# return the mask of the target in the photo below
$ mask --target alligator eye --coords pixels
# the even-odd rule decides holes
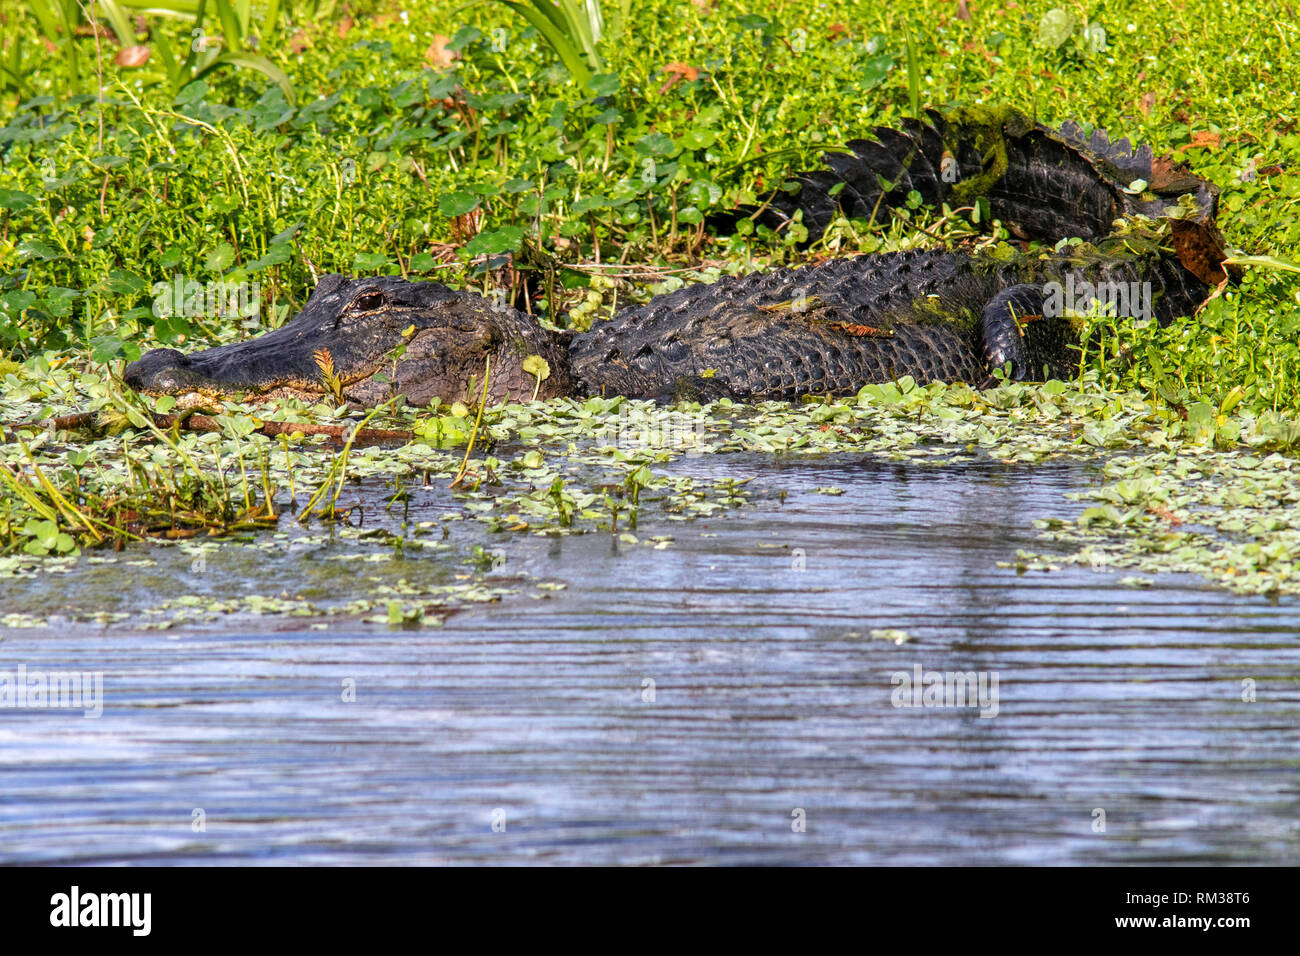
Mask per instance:
[[[359,295],[353,302],[351,306],[352,310],[364,312],[375,311],[388,303],[388,297],[380,290],[369,290]]]

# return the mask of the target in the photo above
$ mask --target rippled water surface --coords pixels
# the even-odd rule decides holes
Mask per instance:
[[[1095,481],[1086,464],[907,466],[853,458],[817,462],[715,456],[670,466],[701,474],[757,475],[766,493],[751,507],[705,522],[642,521],[638,535],[673,534],[669,549],[623,545],[606,535],[499,538],[509,561],[489,577],[565,582],[564,590],[520,594],[453,614],[441,628],[422,631],[275,617],[157,632],[79,624],[3,632],[0,668],[102,670],[106,705],[99,720],[60,710],[0,710],[0,861],[77,863],[1037,863],[1300,863],[1300,614],[1295,601],[1232,596],[1192,578],[1163,577],[1144,590],[1119,584],[1120,575],[1076,568],[1023,575],[996,566],[1022,547],[1041,550],[1031,519],[1075,513],[1061,495]],[[892,675],[921,668],[997,676],[998,715],[984,719],[972,707],[893,707]],[[205,578],[216,591],[319,578],[319,561],[271,557]],[[4,604],[56,606],[83,588],[104,588],[101,569],[0,584]],[[413,491],[413,520],[440,492]],[[123,582],[114,582],[127,603],[146,580]],[[883,628],[911,635],[902,645],[870,634]],[[446,556],[418,553],[405,562],[448,562]],[[1253,679],[1256,700],[1243,702],[1243,679]]]

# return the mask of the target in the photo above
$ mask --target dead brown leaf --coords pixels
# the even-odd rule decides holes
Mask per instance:
[[[127,68],[136,68],[144,65],[149,60],[151,53],[149,46],[135,45],[120,49],[113,60],[117,66]]]
[[[1147,511],[1163,519],[1173,526],[1183,525],[1183,520],[1167,507],[1156,503],[1148,505]]]
[[[670,90],[682,80],[693,81],[698,78],[699,70],[685,63],[675,62],[666,65],[661,71],[670,77],[659,90],[659,94],[663,95]]]
[[[431,69],[446,69],[452,66],[455,60],[459,59],[459,53],[448,49],[450,38],[441,34],[436,34],[424,54],[424,60]]]

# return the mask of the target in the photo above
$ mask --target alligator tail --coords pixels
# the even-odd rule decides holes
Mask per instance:
[[[738,211],[717,222],[721,229],[745,216],[781,232],[797,219],[807,228],[809,241],[817,240],[837,215],[879,221],[887,209],[904,206],[913,190],[928,205],[970,206],[984,199],[990,216],[999,220],[1019,239],[1053,241],[1072,236],[1091,241],[1111,234],[1115,220],[1134,215],[1169,220],[1174,248],[1183,264],[1203,281],[1214,285],[1223,278],[1224,243],[1216,225],[1218,188],[1186,167],[1156,156],[1148,145],[1134,149],[1126,139],[1112,142],[1103,130],[1088,132],[1073,122],[1049,129],[1010,109],[964,108],[926,112],[926,120],[904,119],[899,130],[876,126],[873,138],[849,141],[845,151],[824,154],[826,169],[795,174],[795,189],[776,191],[762,207]]]

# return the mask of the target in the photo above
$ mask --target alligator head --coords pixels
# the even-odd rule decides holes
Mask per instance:
[[[400,394],[412,405],[426,405],[435,397],[447,402],[480,397],[486,372],[490,401],[524,400],[565,394],[569,387],[566,353],[559,335],[541,328],[528,316],[474,294],[456,291],[435,282],[412,282],[392,277],[351,280],[337,274],[323,277],[298,316],[280,328],[249,341],[226,345],[187,355],[173,349],[154,349],[126,367],[124,378],[128,385],[149,395],[197,393],[211,397],[245,394],[254,398],[296,397],[309,401],[340,395],[350,404],[368,408]],[[536,362],[524,364],[534,354],[545,361],[550,373],[539,385]]]

